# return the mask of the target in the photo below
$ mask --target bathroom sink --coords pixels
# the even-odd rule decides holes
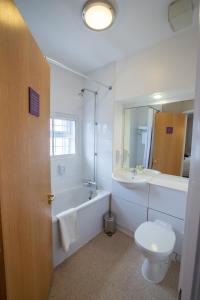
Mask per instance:
[[[151,176],[157,176],[161,174],[161,172],[153,169],[145,169],[142,171],[144,175]]]
[[[147,183],[147,177],[146,179],[145,175],[134,175],[130,172],[125,170],[117,170],[119,171],[115,171],[112,175],[112,178],[116,181],[120,183],[128,188],[135,188],[139,185],[143,185]]]

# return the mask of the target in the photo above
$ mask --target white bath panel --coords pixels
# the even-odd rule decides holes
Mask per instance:
[[[54,215],[53,222],[53,238],[54,266],[55,266],[61,263],[68,257],[74,253],[93,238],[100,233],[103,229],[103,215],[108,211],[109,205],[109,192],[103,191],[98,191],[98,195],[91,200],[84,198],[84,189],[78,189],[75,191],[69,191],[59,195],[59,199],[57,199],[57,206],[61,205],[62,199],[66,205],[66,209],[68,209],[72,206],[71,200],[71,196],[75,195],[76,192],[76,198],[74,198],[74,202],[78,203],[76,200],[79,198],[79,206],[73,206],[78,208],[77,214],[79,231],[79,236],[78,240],[71,245],[68,252],[64,252],[62,248],[59,229],[58,222]],[[59,209],[64,210],[63,202]]]

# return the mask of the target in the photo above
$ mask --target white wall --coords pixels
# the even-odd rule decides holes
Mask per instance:
[[[152,93],[161,91],[166,92],[189,90],[194,90],[197,55],[197,32],[194,28],[181,32],[171,39],[165,40],[132,56],[120,61],[116,65],[116,100],[123,100],[140,96],[152,94]]]
[[[51,159],[51,180],[52,190],[54,193],[80,185],[82,181],[82,148],[81,133],[82,111],[82,98],[78,94],[84,85],[84,81],[82,78],[55,65],[50,65],[51,71],[51,114],[56,113],[60,113],[71,114],[77,117],[79,130],[78,135],[78,147],[76,155],[72,157],[73,156],[62,158],[55,158],[55,157]],[[59,175],[58,170],[58,165],[63,165],[66,169],[64,176]]]

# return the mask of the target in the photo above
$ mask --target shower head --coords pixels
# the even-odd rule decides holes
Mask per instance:
[[[85,89],[81,89],[81,91],[78,95],[83,97]]]

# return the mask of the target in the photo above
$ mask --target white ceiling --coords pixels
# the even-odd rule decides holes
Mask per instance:
[[[117,17],[113,26],[105,32],[94,32],[85,27],[81,18],[81,11],[85,0],[15,0],[17,5],[25,19],[32,33],[44,54],[45,55],[79,71],[86,72],[96,69],[111,62],[121,59],[162,40],[172,37],[176,33],[173,33],[168,22],[168,5],[173,0],[111,0],[117,11]]]

